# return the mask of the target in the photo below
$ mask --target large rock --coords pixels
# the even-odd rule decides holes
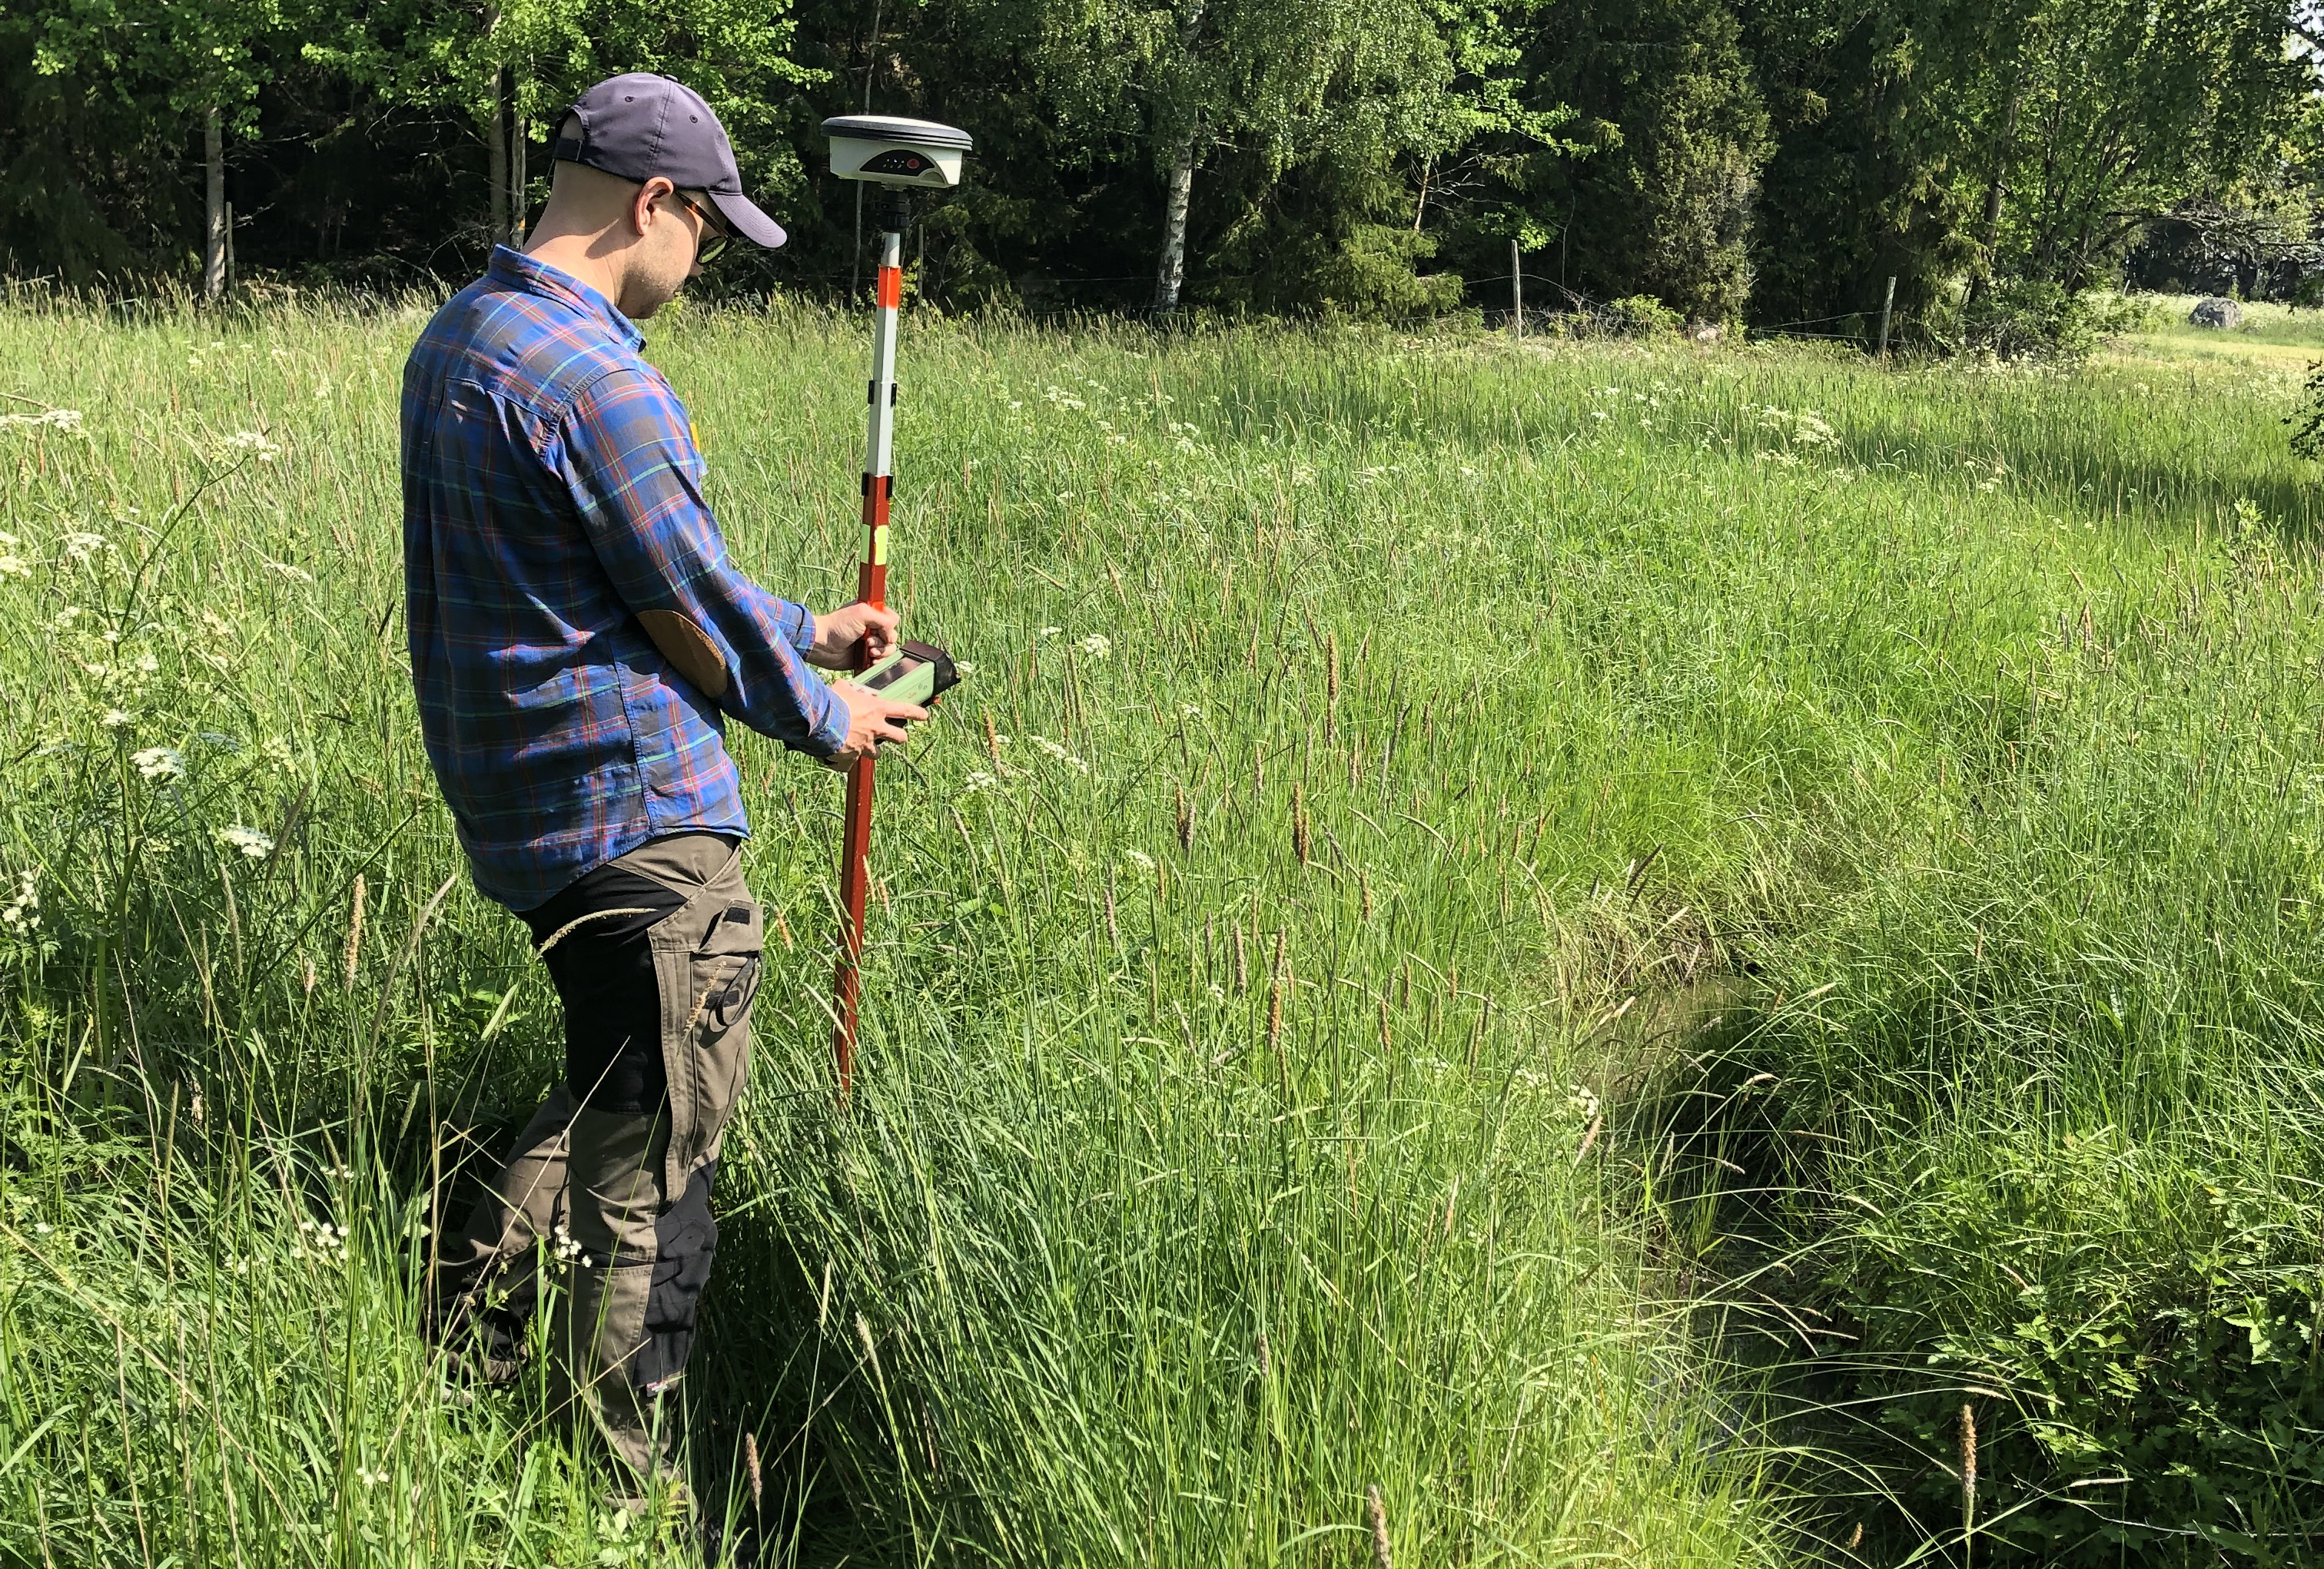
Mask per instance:
[[[2193,307],[2189,318],[2190,325],[2215,329],[2232,329],[2240,326],[2244,318],[2241,304],[2231,298],[2212,297],[2201,300]]]

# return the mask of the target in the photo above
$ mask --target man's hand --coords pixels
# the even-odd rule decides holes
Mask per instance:
[[[815,641],[805,655],[808,663],[828,669],[844,670],[858,668],[859,645],[868,641],[870,657],[875,661],[888,653],[899,625],[898,614],[860,601],[817,616]]]
[[[849,724],[846,737],[840,748],[825,761],[828,766],[841,770],[874,752],[879,744],[908,739],[899,721],[915,721],[927,718],[927,709],[908,703],[893,702],[863,687],[849,682],[837,682],[832,687],[849,709]]]

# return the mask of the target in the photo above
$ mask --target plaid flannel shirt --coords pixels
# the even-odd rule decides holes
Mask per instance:
[[[724,743],[722,710],[790,747],[828,757],[844,740],[846,708],[800,658],[816,635],[813,614],[761,589],[734,568],[701,490],[705,468],[685,411],[662,376],[638,356],[644,337],[600,294],[560,271],[501,246],[485,276],[454,296],[430,320],[406,362],[402,395],[402,468],[408,639],[424,742],[481,891],[515,910],[531,909],[592,869],[656,836],[689,829],[748,834],[737,772]],[[663,657],[637,618],[654,609],[682,614],[704,632],[725,665],[726,688],[715,705]]]

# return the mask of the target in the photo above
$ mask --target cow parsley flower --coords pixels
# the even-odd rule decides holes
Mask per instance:
[[[261,431],[246,430],[235,432],[224,438],[220,445],[221,455],[228,457],[243,455],[253,457],[261,463],[271,464],[281,455],[282,448]]]
[[[0,415],[0,428],[53,429],[68,434],[80,433],[85,418],[80,411],[58,408],[52,408],[40,412]]]
[[[102,726],[110,729],[117,729],[132,725],[134,717],[127,711],[118,707],[108,707],[100,717],[99,722]]]
[[[235,825],[217,830],[216,835],[219,840],[250,858],[260,859],[272,853],[275,847],[274,841],[263,833],[242,825]]]
[[[37,928],[41,923],[36,872],[27,870],[18,873],[18,889],[12,901],[6,907],[0,907],[0,922],[13,931],[26,932]]]
[[[133,754],[131,760],[144,779],[154,780],[171,780],[182,777],[186,771],[182,754],[175,749],[160,746],[144,748]]]
[[[1102,660],[1110,656],[1111,647],[1110,640],[1102,634],[1092,633],[1081,639],[1076,646],[1084,656],[1093,660]]]

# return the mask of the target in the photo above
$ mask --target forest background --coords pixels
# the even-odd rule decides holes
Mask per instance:
[[[865,107],[958,123],[978,139],[971,183],[927,209],[907,247],[918,297],[947,309],[1175,309],[1183,304],[1228,313],[1341,313],[1397,319],[1509,304],[1513,265],[1528,276],[1529,305],[1622,321],[1868,337],[1891,284],[1899,339],[2008,348],[2071,337],[2091,290],[2126,282],[2299,300],[2318,263],[2317,14],[2278,0],[21,0],[0,12],[0,265],[14,274],[132,288],[273,281],[401,289],[466,277],[544,198],[554,121],[582,88],[625,69],[665,69],[705,92],[732,129],[747,177],[793,235],[785,251],[730,264],[722,289],[841,295],[866,277],[856,189],[823,176],[818,121]]]

